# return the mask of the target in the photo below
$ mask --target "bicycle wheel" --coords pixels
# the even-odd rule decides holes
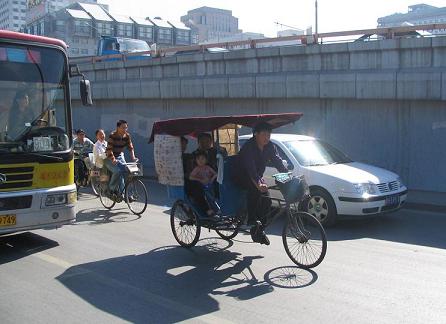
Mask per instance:
[[[188,208],[184,204],[182,200],[176,201],[171,210],[171,228],[174,236],[176,240],[181,246],[189,248],[195,245],[198,241],[201,232],[201,228],[199,224],[198,219],[194,212]]]
[[[141,180],[133,178],[127,183],[125,191],[125,200],[130,210],[136,215],[140,215],[146,210],[148,201],[148,197],[147,190],[145,186]]]
[[[321,263],[325,256],[327,247],[327,243],[325,231],[319,221],[313,216],[304,212],[289,211],[289,216],[287,221],[284,226],[282,234],[282,239],[285,250],[290,259],[297,265],[303,268],[311,268],[315,267]]]
[[[232,219],[226,223],[219,229],[215,229],[216,233],[222,238],[226,240],[230,240],[234,238],[238,234],[239,230],[239,223]]]
[[[100,187],[101,185],[99,177],[95,176],[91,176],[90,178],[90,182],[92,190],[95,196],[99,196],[100,191]]]
[[[81,175],[82,170],[81,161],[77,159],[75,159],[74,162],[74,180],[76,187],[76,188],[79,193],[79,188],[82,186]]]
[[[116,203],[115,200],[111,199],[108,186],[108,183],[104,182],[101,182],[100,184],[99,197],[102,205],[107,209],[112,209]]]

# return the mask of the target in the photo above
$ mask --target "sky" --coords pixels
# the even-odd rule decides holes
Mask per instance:
[[[160,1],[140,0],[98,0],[99,3],[104,3],[109,5],[110,12],[143,17],[148,16],[152,17],[159,16],[165,19],[177,20],[189,10],[203,6],[213,7],[232,10],[233,15],[239,19],[239,28],[246,32],[253,32],[262,33],[273,38],[279,30],[288,29],[287,27],[277,25],[276,22],[297,28],[304,29],[315,24],[315,0],[287,0],[265,1],[241,0],[164,0]],[[370,28],[375,28],[377,24],[377,18],[398,12],[406,13],[409,5],[424,3],[440,7],[446,7],[446,0],[331,0],[318,0],[318,24],[319,32],[326,32]]]

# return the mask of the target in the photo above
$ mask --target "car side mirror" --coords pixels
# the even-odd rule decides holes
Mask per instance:
[[[91,106],[93,105],[91,93],[91,88],[90,81],[86,79],[82,79],[81,81],[80,79],[80,94],[83,106]]]

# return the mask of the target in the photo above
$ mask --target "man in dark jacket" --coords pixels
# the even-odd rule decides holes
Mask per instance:
[[[254,136],[244,144],[238,155],[238,159],[234,173],[234,181],[247,192],[248,224],[253,226],[251,229],[251,235],[254,242],[269,245],[269,240],[264,232],[265,216],[269,212],[271,205],[271,200],[268,194],[268,188],[263,178],[267,162],[270,161],[279,172],[288,172],[287,168],[283,165],[283,161],[278,154],[274,144],[270,142],[272,128],[270,124],[262,122],[256,125],[253,130]]]

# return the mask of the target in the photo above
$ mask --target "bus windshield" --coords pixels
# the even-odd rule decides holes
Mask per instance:
[[[0,46],[0,152],[20,153],[25,152],[45,152],[64,151],[69,149],[70,144],[67,134],[70,130],[68,124],[68,110],[66,97],[67,77],[65,57],[62,51],[56,49],[26,45],[2,44]]]

